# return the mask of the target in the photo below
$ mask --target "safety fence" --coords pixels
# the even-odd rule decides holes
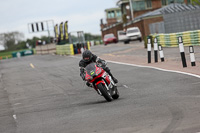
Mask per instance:
[[[153,41],[155,37],[156,39],[157,37],[158,43],[158,44],[162,46],[163,47],[177,47],[178,45],[178,37],[182,37],[183,38],[184,46],[199,45],[200,45],[200,30],[196,30],[194,31],[181,32],[177,33],[163,34],[154,34],[149,36],[151,37]]]

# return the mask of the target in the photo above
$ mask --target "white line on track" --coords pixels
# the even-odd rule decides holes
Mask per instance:
[[[194,84],[200,84],[200,82],[194,82],[196,83],[191,83]],[[200,132],[199,131],[199,133],[200,133]]]
[[[126,85],[122,85],[126,88],[128,88],[128,86]]]
[[[16,115],[13,115],[13,117],[16,121],[17,118]]]
[[[13,105],[20,105],[22,103],[16,103]]]
[[[185,72],[177,71],[173,70],[169,70],[155,67],[149,66],[138,65],[134,64],[124,63],[120,62],[112,61],[107,60],[107,62],[111,62],[112,63],[125,65],[137,67],[146,68],[150,68],[162,71],[169,72],[178,73],[187,75],[195,77],[200,78],[200,75],[193,74]]]
[[[149,68],[158,70],[162,71],[169,72],[177,73],[187,75],[195,77],[200,78],[200,75],[198,75],[190,73],[178,71],[165,69],[160,68],[156,67],[148,66],[139,65],[126,63],[118,62],[114,61],[106,60],[108,62],[118,64],[131,66],[143,68]],[[71,57],[79,59],[81,59],[81,57],[69,56]]]

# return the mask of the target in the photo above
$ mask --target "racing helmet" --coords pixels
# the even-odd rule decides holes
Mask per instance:
[[[85,63],[86,62],[90,62],[92,58],[92,54],[91,51],[87,50],[86,50],[82,53],[82,57]]]

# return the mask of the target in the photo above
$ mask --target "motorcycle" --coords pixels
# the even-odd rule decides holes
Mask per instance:
[[[118,99],[119,97],[119,93],[116,85],[110,75],[102,68],[100,64],[93,63],[89,63],[85,68],[86,73],[85,78],[86,82],[87,80],[97,92],[98,94],[102,96],[109,102],[113,100],[114,99]]]

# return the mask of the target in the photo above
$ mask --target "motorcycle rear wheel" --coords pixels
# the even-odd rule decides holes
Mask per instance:
[[[112,97],[111,94],[102,83],[101,83],[97,85],[98,88],[104,97],[108,102],[112,101]]]

